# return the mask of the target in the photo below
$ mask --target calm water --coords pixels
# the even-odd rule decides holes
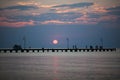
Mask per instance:
[[[120,80],[120,54],[114,54],[110,53],[112,54],[91,54],[69,55],[45,55],[47,56],[39,55],[33,55],[21,56],[17,55],[9,56],[1,56],[0,54],[0,80]]]

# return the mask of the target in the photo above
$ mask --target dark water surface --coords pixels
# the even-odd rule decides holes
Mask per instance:
[[[41,55],[37,55],[31,56],[33,55],[23,56],[0,56],[0,80],[120,80],[120,55],[108,54],[100,54],[102,55],[94,54],[82,54],[80,55],[61,55],[63,56],[58,55],[54,55],[50,56],[50,55],[45,56]]]

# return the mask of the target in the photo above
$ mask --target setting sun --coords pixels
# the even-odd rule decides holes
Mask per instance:
[[[53,42],[52,40],[53,44],[58,44],[58,40],[53,40]]]

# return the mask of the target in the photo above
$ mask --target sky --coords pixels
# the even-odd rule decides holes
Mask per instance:
[[[75,45],[79,48],[84,48],[87,46],[89,47],[90,45],[94,46],[98,45],[99,46],[103,45],[103,47],[108,48],[120,48],[120,0],[0,0],[0,48],[11,48],[16,44],[23,46],[21,47],[30,48],[67,48],[67,44],[68,40],[66,39],[69,39],[69,46],[71,49],[73,45]],[[58,40],[57,44],[52,43],[53,40]]]

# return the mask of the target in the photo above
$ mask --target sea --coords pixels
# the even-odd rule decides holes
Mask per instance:
[[[41,53],[33,52],[35,53],[29,52],[31,53],[0,53],[0,80],[120,80],[120,52],[47,52]]]

